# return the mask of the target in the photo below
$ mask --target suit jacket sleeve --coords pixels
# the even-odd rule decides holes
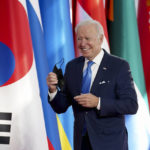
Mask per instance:
[[[64,89],[63,91],[58,91],[56,95],[52,101],[49,101],[49,102],[51,106],[55,112],[61,114],[59,113],[64,113],[71,104],[71,99],[67,89],[66,83],[67,82],[65,82]],[[65,76],[64,74],[65,81],[68,79],[67,78],[67,72],[66,70],[65,72]],[[67,68],[68,64],[66,67],[66,69],[67,71],[68,66]],[[48,99],[50,98],[48,95]]]
[[[134,114],[136,113],[138,108],[136,92],[135,92],[133,80],[132,78],[130,69],[128,64],[125,60],[122,64],[118,73],[118,75],[115,82],[115,89],[116,97],[114,98],[106,98],[101,97],[101,110],[99,111],[99,115],[102,116],[108,116],[121,115],[130,114]],[[108,90],[108,94],[109,96],[109,92]]]

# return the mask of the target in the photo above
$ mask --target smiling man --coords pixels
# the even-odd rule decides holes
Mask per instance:
[[[127,130],[125,126],[125,122],[124,115],[129,114],[136,114],[138,107],[136,93],[134,88],[133,81],[128,63],[124,60],[115,56],[110,55],[104,50],[101,47],[103,40],[103,29],[99,22],[92,20],[86,20],[77,25],[76,29],[77,39],[77,46],[83,56],[74,59],[67,64],[64,79],[65,77],[65,81],[64,90],[62,91],[57,90],[58,79],[56,74],[52,72],[48,74],[47,80],[47,84],[49,88],[49,94],[48,98],[51,106],[55,112],[60,113],[65,112],[70,105],[72,105],[75,119],[74,124],[74,150],[128,150],[128,143]]]

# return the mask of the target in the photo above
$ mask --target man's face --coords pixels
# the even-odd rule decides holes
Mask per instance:
[[[98,37],[97,29],[95,24],[89,24],[81,26],[80,26],[77,31],[77,46],[81,53],[82,53],[82,57],[83,56],[90,60],[93,60],[100,51],[101,49],[101,45],[103,40],[103,36]]]

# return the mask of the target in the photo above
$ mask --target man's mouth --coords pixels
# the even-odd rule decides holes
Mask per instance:
[[[82,51],[86,51],[90,49],[89,48],[81,48]]]

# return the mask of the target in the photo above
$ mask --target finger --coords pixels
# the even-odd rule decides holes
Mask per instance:
[[[55,80],[57,80],[57,77],[54,75],[49,75],[47,78],[48,81]]]
[[[77,99],[81,96],[75,96],[74,99]]]
[[[84,98],[78,97],[73,98],[77,101],[84,101]]]
[[[51,78],[46,81],[48,82],[58,82],[58,79],[56,78]]]
[[[51,72],[50,72],[47,77],[47,78],[51,78],[52,77],[57,78],[57,75],[55,73]]]
[[[48,82],[46,83],[50,86],[56,85],[55,86],[59,83],[56,81],[52,81],[54,82]]]
[[[58,84],[58,80],[56,79],[49,79],[48,81],[47,79],[47,83],[50,87],[50,85],[54,85]]]
[[[86,95],[84,94],[76,96],[75,95],[74,99],[82,99],[86,98]]]
[[[79,103],[81,106],[86,107],[90,107],[90,105],[86,102],[82,102],[84,103]]]
[[[47,75],[50,75],[57,76],[56,73],[52,72],[51,72]]]
[[[47,83],[51,83],[58,82],[58,79],[55,77],[50,77],[50,75],[47,79]]]
[[[79,104],[83,104],[88,102],[88,100],[86,99],[78,99],[75,101]]]
[[[85,102],[81,101],[79,101],[78,104],[84,106],[85,104]]]

